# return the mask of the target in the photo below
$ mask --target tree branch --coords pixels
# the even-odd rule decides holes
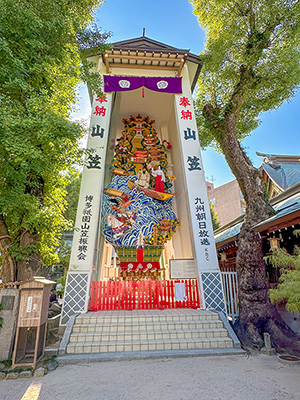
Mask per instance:
[[[245,9],[247,10],[243,10],[239,2],[240,1],[235,1],[233,5],[234,5],[233,10],[236,10],[234,11],[238,10],[240,16],[243,17],[247,15],[247,11],[249,10]]]
[[[3,235],[5,236],[0,236],[0,241],[6,239],[13,239],[13,237],[9,235]]]
[[[249,22],[251,34],[254,34],[252,33],[256,32],[256,23],[255,14],[253,8],[253,3],[251,0],[249,3],[249,7],[248,5],[246,14],[249,14]]]
[[[253,73],[252,68],[241,64],[239,73],[240,77],[239,82],[235,85],[234,90],[228,102],[225,112],[225,118],[230,115],[234,116],[238,119],[238,114],[240,110],[247,90],[252,85],[253,81]]]
[[[206,117],[210,122],[216,130],[218,130],[222,129],[221,125],[220,120],[216,118],[215,113],[216,109],[212,104],[208,103],[203,107],[203,111],[204,117]]]

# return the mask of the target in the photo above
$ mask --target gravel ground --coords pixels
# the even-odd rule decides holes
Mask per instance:
[[[300,365],[289,366],[279,363],[276,356],[257,355],[248,357],[244,356],[200,357],[174,358],[125,361],[113,361],[60,366],[54,371],[41,378],[11,381],[0,381],[0,400],[38,399],[36,396],[30,397],[24,395],[28,389],[41,385],[41,389],[38,400],[117,400],[121,399],[128,400],[193,400],[198,399],[207,400],[300,400]]]

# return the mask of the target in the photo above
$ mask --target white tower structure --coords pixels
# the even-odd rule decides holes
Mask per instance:
[[[95,69],[104,81],[104,98],[92,96],[92,112],[87,146],[90,152],[86,160],[83,172],[70,264],[67,278],[61,322],[65,325],[72,314],[88,311],[90,282],[94,280],[104,279],[104,270],[112,260],[112,248],[106,241],[102,231],[102,208],[103,190],[112,178],[111,167],[114,156],[114,147],[121,135],[123,127],[122,119],[138,115],[146,116],[155,121],[155,128],[162,143],[170,143],[172,148],[167,152],[168,164],[167,175],[177,177],[174,181],[174,190],[179,192],[173,199],[173,207],[180,222],[170,242],[165,248],[161,262],[171,278],[198,278],[202,308],[226,312],[221,277],[216,252],[205,181],[205,175],[202,162],[193,103],[192,93],[197,81],[201,65],[201,59],[187,50],[178,49],[142,36],[137,38],[116,43],[102,55],[96,54],[90,58],[95,64]]]

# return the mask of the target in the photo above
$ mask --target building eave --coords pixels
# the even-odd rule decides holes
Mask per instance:
[[[276,218],[276,214],[274,219],[273,217],[272,217],[264,221],[258,225],[253,228],[253,230],[260,233],[264,232],[267,233],[281,229],[282,229],[288,226],[294,225],[300,222],[300,210],[295,210],[297,211],[292,212],[281,217]]]
[[[191,92],[195,89],[202,65],[200,57],[192,53],[187,49],[180,49],[149,38],[145,36],[135,38],[111,43],[104,53],[99,53],[91,54],[90,57],[96,56],[101,56],[102,60],[106,67],[106,73],[111,73],[115,69],[149,69],[165,71],[172,71],[178,76],[180,76],[184,65],[188,65],[191,83]]]

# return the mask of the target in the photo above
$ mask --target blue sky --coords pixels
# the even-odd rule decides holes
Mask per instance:
[[[188,49],[193,53],[198,55],[204,48],[205,35],[192,11],[192,7],[188,0],[107,0],[96,14],[97,25],[104,31],[109,31],[113,34],[109,42],[115,42],[141,36],[145,27],[147,37],[182,49]],[[260,126],[247,138],[242,143],[254,165],[258,167],[261,162],[261,158],[256,156],[256,151],[274,154],[300,154],[299,142],[300,124],[300,94],[298,90],[297,95],[290,101],[278,109],[262,114]],[[229,181],[234,178],[222,155],[218,154],[211,148],[202,153],[206,176],[209,180],[213,177],[214,185],[218,186]],[[90,111],[86,91],[81,91],[82,100],[79,105],[80,109],[80,115],[88,118]]]

